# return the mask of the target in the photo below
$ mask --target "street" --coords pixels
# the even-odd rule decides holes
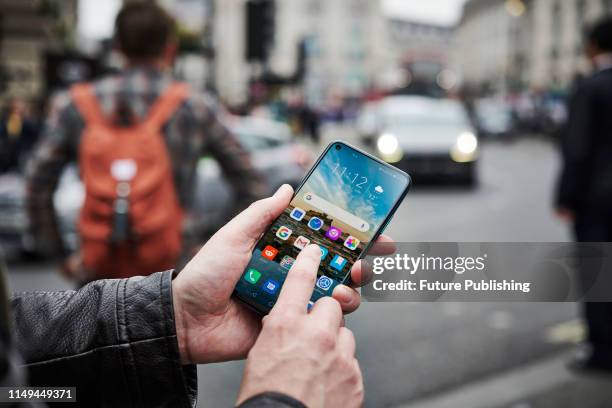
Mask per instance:
[[[433,304],[364,304],[354,315],[347,318],[347,324],[355,333],[361,366],[364,373],[367,407],[389,407],[413,402],[560,352],[573,345],[578,337],[563,335],[563,328],[571,327],[578,311],[575,304],[527,304],[437,303]],[[483,146],[480,168],[480,186],[474,190],[442,186],[415,186],[386,232],[398,241],[436,242],[441,241],[488,241],[554,242],[569,240],[568,230],[554,218],[551,209],[553,187],[558,165],[556,152],[550,143],[537,139],[527,139],[507,144],[490,143]],[[199,366],[199,407],[232,406],[239,386],[242,362]],[[47,264],[9,264],[10,285],[16,291],[44,289],[53,290],[69,287]]]

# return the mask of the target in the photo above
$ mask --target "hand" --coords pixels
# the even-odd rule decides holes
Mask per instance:
[[[263,319],[263,328],[247,359],[242,383],[238,398],[238,404],[263,392],[274,391],[294,397],[310,408],[335,407],[360,407],[363,402],[363,379],[358,362],[355,358],[355,340],[351,331],[342,326],[343,318],[340,305],[334,298],[320,298],[308,314],[307,307],[316,278],[320,259],[320,249],[315,245],[310,245],[300,253],[288,274],[278,299],[270,314]]]
[[[568,223],[574,222],[575,218],[575,215],[573,211],[569,209],[565,208],[558,208],[556,211],[556,216],[561,220]]]
[[[175,279],[172,284],[174,310],[178,342],[183,363],[204,363],[225,361],[244,358],[256,339],[261,328],[261,318],[240,302],[231,297],[234,289],[252,255],[254,246],[269,226],[288,206],[293,194],[291,186],[282,186],[274,196],[254,203],[215,234]],[[339,301],[345,313],[349,313],[359,308],[360,296],[355,289],[340,285],[334,289],[332,296]],[[366,276],[361,267],[361,263],[357,262],[351,270],[351,280],[358,286],[368,283],[370,277]],[[380,242],[393,242],[387,237],[381,237]],[[389,245],[385,245],[386,252],[388,253]],[[371,253],[377,253],[376,247]]]

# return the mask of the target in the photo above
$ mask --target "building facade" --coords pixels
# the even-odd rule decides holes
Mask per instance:
[[[414,81],[434,81],[440,78],[441,72],[449,72],[448,70],[454,37],[454,31],[453,27],[400,19],[390,18],[388,22],[391,50],[395,64],[390,65],[392,70],[395,65],[399,70],[399,77],[396,82],[388,81],[388,85],[397,88],[404,88]]]
[[[606,0],[534,0],[533,5],[533,32],[534,42],[531,71],[531,85],[537,87],[561,88],[569,85],[577,73],[587,71],[588,65],[584,55],[584,30],[592,23],[606,14],[612,12],[612,1]]]
[[[578,73],[588,70],[588,63],[584,56],[584,31],[586,27],[612,10],[612,0],[471,0],[465,5],[462,17],[457,28],[457,40],[453,63],[459,72],[464,84],[494,93],[504,94],[508,92],[527,88],[544,89],[566,89]]]
[[[465,86],[484,88],[496,92],[502,93],[506,91],[510,49],[510,36],[511,16],[505,11],[504,0],[471,0],[465,4],[461,19],[456,29],[456,48],[453,54],[452,66],[458,74]]]
[[[34,99],[40,97],[44,89],[44,62],[45,52],[55,46],[60,47],[68,45],[71,40],[71,35],[76,25],[76,0],[56,1],[44,0],[0,0],[0,75],[1,97],[18,96],[25,99]]]
[[[331,91],[347,95],[358,95],[377,82],[393,56],[388,45],[388,31],[379,0],[283,0],[275,2],[274,40],[270,52],[268,67],[272,72],[281,76],[290,76],[297,70],[299,46],[304,40],[306,47],[306,74],[304,80],[305,95],[312,103],[322,103]],[[222,98],[231,104],[243,103],[247,93],[249,79],[259,74],[257,67],[247,62],[245,56],[245,45],[246,0],[216,0],[214,29],[215,43],[216,86]]]

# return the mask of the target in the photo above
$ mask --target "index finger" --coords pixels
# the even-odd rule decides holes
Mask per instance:
[[[308,303],[312,295],[316,279],[321,256],[321,251],[317,245],[310,245],[301,251],[287,275],[276,303],[273,309],[294,308],[302,311],[306,315]]]

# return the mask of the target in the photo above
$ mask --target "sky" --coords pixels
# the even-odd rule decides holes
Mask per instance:
[[[79,0],[78,5],[78,25],[77,29],[80,35],[90,39],[103,39],[111,37],[114,29],[114,21],[117,13],[122,4],[122,0]]]
[[[389,16],[403,18],[416,21],[434,23],[444,25],[451,25],[457,22],[461,14],[462,7],[466,0],[381,0],[385,14]],[[118,0],[79,0],[79,16],[78,29],[80,34],[87,38],[94,39],[108,38],[112,35],[114,19],[122,1]]]
[[[462,7],[466,0],[382,0],[384,13],[388,16],[398,17],[414,21],[432,23],[443,25],[453,25],[460,19]]]

